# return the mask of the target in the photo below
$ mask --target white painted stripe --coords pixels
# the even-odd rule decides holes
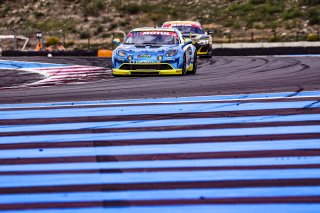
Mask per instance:
[[[16,125],[0,126],[0,132],[14,132],[25,131],[27,132],[38,131],[71,130],[99,129],[108,128],[126,128],[149,127],[174,126],[203,125],[214,124],[228,124],[251,123],[274,122],[285,122],[308,121],[320,121],[320,114],[302,114],[298,115],[287,115],[257,116],[231,117],[219,117],[203,118],[181,119],[150,120],[143,120],[121,121],[90,122],[74,123],[47,124],[31,125]]]
[[[29,210],[15,210],[1,211],[1,213],[89,213],[87,212],[94,213],[152,213],[184,213],[188,212],[197,213],[211,213],[215,212],[220,213],[237,213],[241,212],[250,213],[268,213],[272,212],[291,213],[319,213],[320,204],[304,204],[306,203],[298,204],[290,204],[284,203],[286,204],[236,204],[224,205],[220,204],[204,205],[185,205],[163,206],[129,207],[107,207],[85,208],[51,209]]]
[[[106,70],[106,68],[100,67],[78,67],[80,68],[76,67],[69,67],[66,69],[67,68],[62,69],[56,68],[58,69],[54,69],[46,70],[46,72],[51,73],[51,72],[58,73],[70,72],[91,71],[100,70],[98,71],[102,70]]]
[[[33,68],[34,70],[43,71],[41,70],[45,71],[58,70],[62,71],[64,70],[79,69],[83,69],[88,68],[92,69],[93,68],[97,68],[102,69],[100,68],[107,69],[103,67],[87,66],[80,66],[74,65],[76,66],[70,66],[56,67],[40,68]]]
[[[76,163],[67,163],[43,164],[11,165],[0,165],[0,171],[3,172],[30,171],[52,171],[61,170],[68,171],[73,170],[114,169],[130,169],[153,168],[181,168],[192,167],[196,168],[207,167],[220,167],[243,166],[266,166],[289,165],[301,165],[320,164],[320,156],[312,157],[314,156],[305,156],[301,157],[283,157],[261,158],[243,158],[221,159],[206,159],[184,160],[165,160],[143,161],[128,161],[106,162],[98,162]]]
[[[79,106],[102,105],[131,104],[137,104],[160,103],[182,103],[213,102],[225,101],[254,100],[269,100],[281,98],[316,98],[320,97],[320,91],[304,91],[299,93],[291,92],[269,93],[247,94],[229,95],[207,96],[184,97],[168,98],[158,98],[136,99],[112,100],[87,101],[71,102],[60,102],[42,103],[20,104],[1,104],[0,109],[27,108],[63,106]]]
[[[81,80],[81,78],[88,77],[92,77],[97,76],[97,74],[101,75],[101,71],[100,73],[95,73],[81,72],[77,73],[79,72],[75,72],[71,73],[57,73],[50,76],[47,80],[61,80],[68,81],[74,79]]]
[[[84,75],[91,76],[104,73],[104,70],[93,70],[89,71],[89,70],[84,71],[80,71],[74,70],[75,71],[63,72],[58,71],[52,72],[46,72],[52,77],[49,79],[56,78],[59,76],[72,77],[78,75]]]
[[[146,145],[124,146],[89,147],[73,148],[62,148],[32,149],[3,150],[0,151],[0,159],[7,158],[37,158],[60,157],[92,156],[124,155],[156,154],[196,153],[217,152],[233,152],[250,151],[277,150],[316,149],[320,149],[320,139],[308,139],[304,140],[284,140],[264,141],[242,142],[233,142],[211,143],[199,143],[177,144],[155,145]]]
[[[290,197],[295,196],[320,196],[320,186],[314,186],[310,187],[269,187],[261,188],[263,187],[251,188],[234,188],[212,189],[195,189],[161,190],[149,190],[131,191],[109,192],[90,192],[68,193],[27,194],[9,195],[0,195],[0,204],[38,203],[67,202],[88,202],[109,201],[142,200],[175,200],[194,199],[196,200],[202,197],[206,199],[231,198],[261,197],[281,197],[286,196]]]
[[[42,118],[77,117],[100,116],[111,116],[132,115],[155,114],[184,113],[214,112],[242,111],[247,110],[259,110],[291,108],[320,108],[320,102],[310,101],[300,101],[296,102],[271,102],[261,103],[257,102],[249,103],[215,103],[193,104],[169,105],[157,105],[135,106],[104,107],[88,108],[72,108],[40,110],[27,110],[5,111],[0,111],[0,118],[4,120],[9,119],[21,119]]]
[[[207,137],[251,136],[256,135],[265,135],[288,134],[307,134],[320,133],[320,125],[312,125],[308,126],[284,126],[270,127],[248,128],[240,128],[218,129],[185,130],[171,131],[156,131],[134,132],[105,133],[73,134],[42,135],[20,136],[11,136],[1,137],[0,144],[15,144],[19,143],[23,144],[28,143],[41,143],[45,142],[49,143],[66,142],[71,142],[75,141],[80,142],[88,141],[119,140],[134,140],[153,139],[176,138],[184,138]]]
[[[81,78],[88,77],[97,76],[96,74],[84,73],[75,73],[71,74],[72,73],[68,74],[60,74],[52,76],[48,79],[46,79],[54,82],[61,81],[61,80],[65,82],[67,81],[74,80],[81,80]]]
[[[241,170],[219,171],[203,171],[169,172],[141,172],[127,173],[124,175],[121,173],[115,173],[103,174],[99,173],[95,174],[71,174],[29,175],[6,175],[0,176],[0,187],[26,187],[69,185],[98,184],[118,184],[151,183],[190,182],[217,181],[230,181],[253,180],[274,180],[289,179],[320,178],[320,169],[270,169],[268,170]]]

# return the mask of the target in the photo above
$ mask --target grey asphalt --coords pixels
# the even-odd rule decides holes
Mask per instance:
[[[129,77],[114,78],[109,69],[107,72],[106,78],[97,81],[78,84],[71,84],[42,87],[6,89],[0,88],[0,103],[17,103],[40,102],[63,101],[98,100],[130,99],[143,98],[173,97],[188,96],[199,96],[229,94],[238,94],[312,90],[320,90],[320,66],[319,57],[274,57],[270,56],[266,57],[238,57],[214,57],[211,59],[199,59],[197,75],[175,76]],[[55,57],[51,58],[43,57],[11,57],[7,58],[3,57],[1,59],[58,63],[82,65],[101,66],[110,68],[111,64],[111,59],[92,57]],[[22,79],[10,82],[15,86],[20,83],[34,81],[38,80],[41,76],[29,74],[22,72],[19,73],[2,71],[8,75],[0,77],[0,85],[9,86],[8,79]]]

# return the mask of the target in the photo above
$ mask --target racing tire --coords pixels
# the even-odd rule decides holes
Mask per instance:
[[[192,74],[196,74],[197,68],[197,53],[195,50],[194,57],[193,70],[188,73]]]
[[[212,58],[213,51],[211,46],[208,56],[206,57],[208,58]]]
[[[181,75],[183,76],[186,75],[187,71],[186,59],[186,55],[184,52],[183,60],[183,64],[182,71]]]

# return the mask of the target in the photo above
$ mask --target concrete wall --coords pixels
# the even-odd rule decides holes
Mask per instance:
[[[284,47],[320,47],[320,42],[275,42],[273,43],[231,43],[217,44],[213,44],[213,48],[215,49],[228,48],[236,49],[245,48],[265,48]]]
[[[220,44],[213,44],[213,56],[245,56],[268,55],[301,55],[316,54],[320,54],[320,42],[281,42],[277,43],[242,43]],[[54,56],[98,56],[98,50],[78,50],[74,51],[66,51],[62,52],[54,51],[51,54]],[[3,51],[2,54],[4,56],[47,56],[49,52],[43,51]]]

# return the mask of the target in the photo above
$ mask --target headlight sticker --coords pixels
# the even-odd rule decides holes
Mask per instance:
[[[117,51],[117,55],[122,57],[126,56],[126,51],[122,49],[121,49]]]
[[[171,57],[176,55],[178,52],[178,50],[176,49],[172,49],[166,52],[168,53],[164,54],[168,57]]]

